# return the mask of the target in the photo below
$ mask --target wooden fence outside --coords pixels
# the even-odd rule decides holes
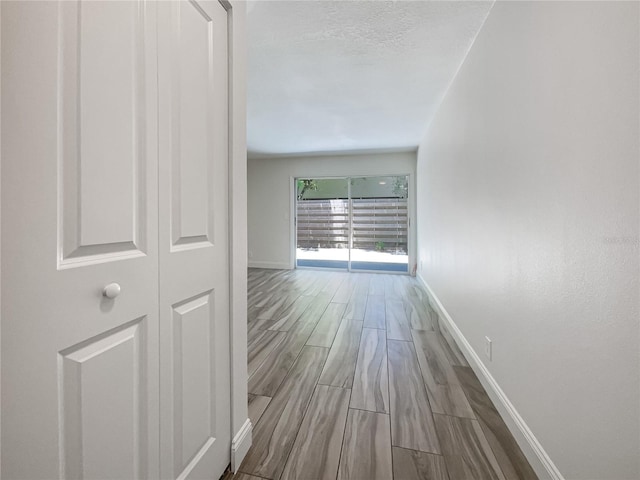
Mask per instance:
[[[408,220],[407,199],[352,199],[353,209],[352,217],[353,231],[353,249],[378,250],[394,252],[407,250],[407,228]],[[297,206],[297,242],[299,248],[349,248],[349,201],[344,199],[336,200],[299,200]]]

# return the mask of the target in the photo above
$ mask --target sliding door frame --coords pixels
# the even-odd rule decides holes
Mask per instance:
[[[415,199],[413,195],[415,190],[413,182],[414,175],[410,173],[377,173],[364,175],[356,174],[335,176],[317,175],[306,175],[290,176],[290,210],[289,214],[290,224],[290,269],[299,269],[334,271],[345,271],[345,269],[317,267],[297,267],[297,260],[297,179],[347,179],[348,191],[348,211],[349,219],[348,262],[346,271],[360,273],[381,273],[407,275],[413,275],[415,255],[413,251],[414,235]],[[407,272],[396,272],[392,271],[378,272],[369,270],[352,269],[351,264],[351,253],[353,246],[353,213],[351,191],[351,179],[358,178],[391,177],[393,176],[406,176],[408,188],[407,199],[407,253],[408,259]]]

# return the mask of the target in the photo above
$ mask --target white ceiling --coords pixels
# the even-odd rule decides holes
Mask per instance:
[[[277,154],[310,153],[351,150],[408,149],[416,147],[491,8],[492,1],[326,1],[313,0],[282,1],[261,0],[248,2],[248,147],[250,156],[256,157]]]

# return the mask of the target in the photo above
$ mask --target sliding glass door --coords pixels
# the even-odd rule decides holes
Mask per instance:
[[[408,176],[386,176],[384,177],[360,177],[351,179],[351,231],[352,235],[351,252],[351,269],[394,272],[408,272]]]
[[[296,179],[296,231],[297,235],[296,266],[301,267],[343,269],[361,271],[408,272],[408,175],[396,176]]]
[[[323,179],[297,179],[297,200],[296,217],[297,235],[296,266],[301,267],[349,269],[349,183],[347,178],[325,178]]]

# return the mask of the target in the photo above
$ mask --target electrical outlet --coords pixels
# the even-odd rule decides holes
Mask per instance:
[[[253,257],[253,252],[254,251],[250,250],[248,252],[248,256],[251,260]]]
[[[487,358],[491,361],[492,359],[492,342],[490,338],[485,336],[485,354]]]

